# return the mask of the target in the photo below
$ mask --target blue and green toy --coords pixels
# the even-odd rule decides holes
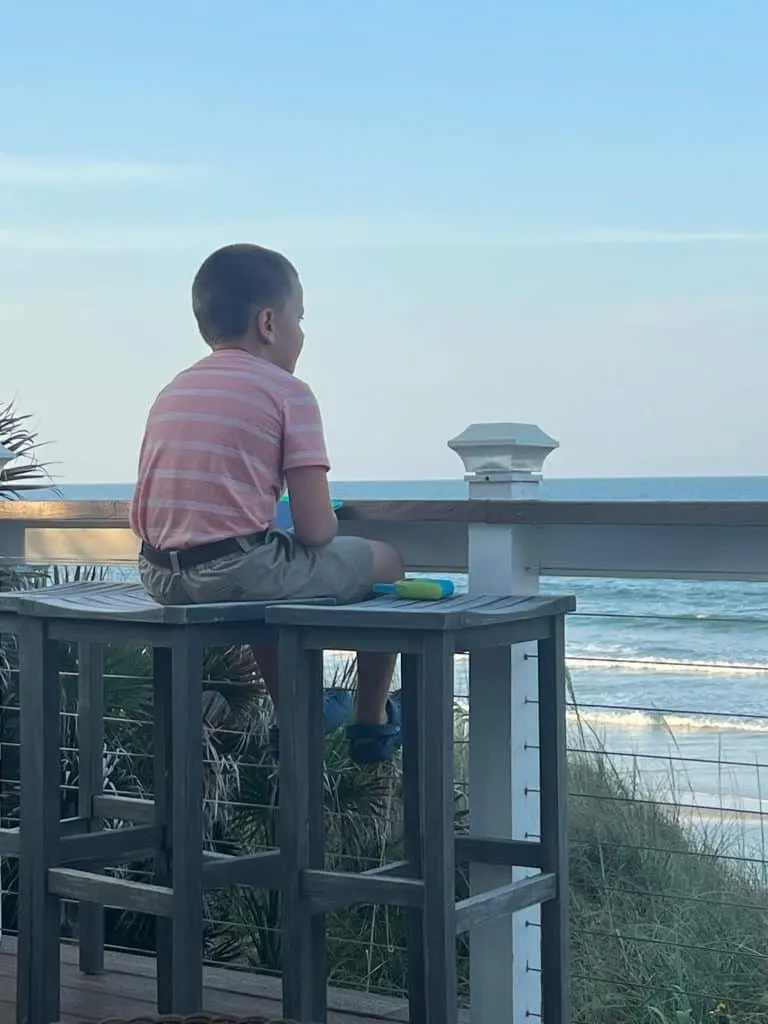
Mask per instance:
[[[381,595],[388,594],[400,599],[420,601],[438,601],[453,596],[455,588],[452,580],[427,578],[410,578],[391,583],[374,584],[373,593]]]
[[[288,495],[283,495],[277,503],[274,525],[280,529],[290,533],[293,529],[293,523],[289,499]],[[343,502],[339,500],[332,500],[331,504],[334,511],[338,511],[343,506]]]

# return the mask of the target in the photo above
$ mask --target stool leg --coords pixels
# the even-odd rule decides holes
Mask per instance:
[[[166,648],[154,648],[153,653],[153,759],[155,823],[160,830],[161,839],[154,852],[154,880],[157,885],[172,887],[171,857],[172,764],[171,757],[171,722],[172,664],[171,651]],[[172,1000],[171,988],[172,937],[170,919],[163,917],[155,917],[157,984],[157,1010],[162,1014],[170,1013]]]
[[[322,651],[302,651],[299,631],[281,630],[278,642],[280,733],[279,837],[284,879],[281,908],[281,963],[283,990],[283,1016],[296,1021],[323,1024],[326,1020],[326,991],[327,977],[324,915],[311,915],[308,901],[301,893],[301,876],[304,869],[324,867],[323,741],[323,668]]]
[[[424,705],[422,709],[423,731],[423,822],[424,939],[426,1018],[427,1024],[456,1024],[458,1019],[455,911],[455,854],[453,788],[454,671],[452,635],[439,634],[424,636],[422,652]]]
[[[412,865],[414,878],[422,878],[422,826],[420,793],[422,764],[421,741],[423,730],[421,676],[421,667],[418,657],[404,653],[401,657],[401,669],[404,741],[403,754],[403,822],[404,856]],[[414,1022],[427,1020],[425,994],[424,927],[423,912],[421,908],[405,910],[406,922],[407,964],[409,1019]]]
[[[93,798],[103,793],[103,754],[104,732],[103,681],[103,647],[96,644],[80,643],[78,647],[78,701],[79,765],[79,816],[89,820],[89,830],[100,829],[101,821],[93,817]],[[86,974],[99,974],[104,969],[104,909],[102,905],[82,901],[79,905],[79,969]]]
[[[60,692],[58,667],[59,653],[58,643],[49,639],[46,622],[29,618],[20,626],[20,742],[21,794],[19,875],[17,989],[17,1020],[24,1024],[48,1024],[59,1019],[60,953],[59,949],[60,899],[47,891],[47,870],[54,862],[59,838],[61,763],[59,741]]]
[[[555,874],[557,879],[557,896],[541,905],[541,954],[542,1018],[545,1024],[570,1024],[571,1018],[569,967],[569,902],[567,817],[566,706],[564,622],[561,616],[551,620],[551,636],[538,642],[540,798],[542,869]]]
[[[203,905],[202,725],[201,702],[202,648],[188,630],[172,647],[172,719],[171,723],[172,825],[171,832],[173,892],[171,978],[171,1012],[178,1014],[200,1013],[202,1005]]]

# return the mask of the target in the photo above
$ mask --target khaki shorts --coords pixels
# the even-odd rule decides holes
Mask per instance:
[[[175,577],[170,569],[156,567],[140,555],[138,567],[142,583],[152,598],[163,604],[190,604],[244,601],[301,600],[326,597],[348,604],[370,596],[374,582],[372,545],[363,538],[345,536],[336,538],[326,546],[306,547],[291,534],[271,528],[263,541],[248,551],[237,552],[184,571]]]

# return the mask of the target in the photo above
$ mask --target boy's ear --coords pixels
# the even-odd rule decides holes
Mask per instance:
[[[273,344],[275,340],[274,325],[274,312],[270,309],[263,309],[255,311],[255,313],[253,325],[260,340],[265,344],[269,345]]]

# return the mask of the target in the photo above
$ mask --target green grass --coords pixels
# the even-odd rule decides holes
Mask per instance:
[[[636,773],[619,774],[609,759],[598,751],[570,759],[571,916],[573,941],[573,995],[576,1020],[601,1024],[697,1024],[713,1020],[750,1024],[768,1021],[768,896],[761,867],[728,858],[739,844],[724,828],[692,829],[673,808],[653,802],[654,794],[643,787]]]

